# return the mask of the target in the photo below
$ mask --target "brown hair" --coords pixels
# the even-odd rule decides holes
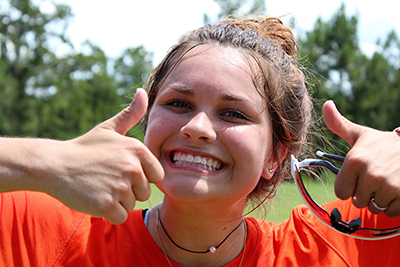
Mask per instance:
[[[253,79],[257,84],[256,88],[262,88],[260,95],[264,96],[268,110],[272,120],[273,144],[273,158],[280,163],[271,180],[261,179],[252,193],[248,196],[248,200],[255,199],[265,199],[273,192],[286,173],[287,167],[291,154],[299,154],[306,143],[306,138],[311,121],[312,104],[306,88],[304,76],[295,59],[297,55],[297,45],[291,30],[287,27],[278,18],[261,18],[259,19],[247,19],[243,20],[229,19],[221,21],[214,25],[207,25],[182,36],[177,45],[172,48],[162,62],[152,72],[148,81],[149,102],[147,114],[144,119],[144,126],[146,127],[149,113],[157,95],[158,91],[169,74],[187,52],[202,44],[217,45],[237,48],[257,64],[258,69],[253,74]],[[282,149],[288,151],[282,159]]]

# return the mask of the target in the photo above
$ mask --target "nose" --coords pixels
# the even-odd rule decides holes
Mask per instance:
[[[210,120],[209,116],[203,112],[199,112],[193,117],[182,127],[180,131],[182,135],[185,139],[200,140],[204,141],[208,143],[211,143],[215,141],[217,137],[216,131],[214,129],[212,120]]]

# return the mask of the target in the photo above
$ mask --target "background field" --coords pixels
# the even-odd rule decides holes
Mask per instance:
[[[292,180],[287,182],[283,182],[277,191],[276,197],[272,199],[264,205],[264,207],[252,212],[249,216],[265,219],[268,221],[274,221],[278,223],[288,218],[289,218],[290,213],[294,207],[300,204],[304,204],[301,196],[297,189],[296,185]],[[312,179],[308,180],[306,178],[304,181],[311,196],[320,204],[328,202],[336,199],[333,187],[333,178],[323,176],[321,180]],[[152,185],[152,194],[150,199],[145,202],[138,202],[135,208],[137,209],[153,207],[162,201],[163,197],[163,193],[156,188],[156,186]]]

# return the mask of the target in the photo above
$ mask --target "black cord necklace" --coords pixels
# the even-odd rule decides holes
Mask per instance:
[[[187,252],[201,254],[211,253],[215,253],[218,248],[238,229],[243,222],[244,220],[243,218],[240,223],[216,246],[212,246],[208,249],[205,251],[197,251],[186,249],[180,246],[174,242],[167,232],[162,222],[160,217],[159,206],[157,206],[157,209],[158,219],[163,230],[166,235],[171,242],[178,248]]]

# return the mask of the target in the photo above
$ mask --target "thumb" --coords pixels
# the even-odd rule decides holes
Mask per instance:
[[[323,106],[322,112],[323,114],[324,120],[327,126],[331,131],[339,136],[347,142],[352,147],[357,140],[362,134],[365,130],[365,127],[354,123],[350,121],[340,114],[332,100],[328,100],[330,101],[325,102]]]
[[[105,121],[98,126],[107,129],[111,129],[120,134],[124,135],[134,126],[140,121],[145,114],[147,109],[148,102],[147,98],[147,94],[145,90],[139,87],[136,91],[135,97],[128,107],[124,109],[113,117]]]

